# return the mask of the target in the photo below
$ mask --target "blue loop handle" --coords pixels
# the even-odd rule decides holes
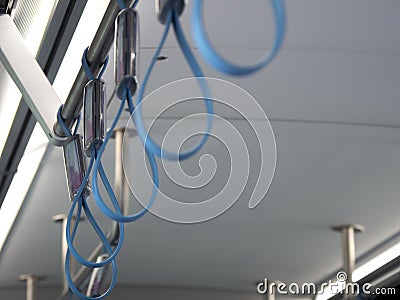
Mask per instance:
[[[117,200],[101,163],[101,157],[114,129],[115,128],[124,108],[124,100],[121,103],[115,119],[110,129],[107,133],[104,142],[99,150],[92,176],[92,185],[93,195],[97,205],[104,214],[111,219],[121,222],[131,222],[138,219],[148,212],[155,200],[157,194],[159,182],[157,165],[154,156],[146,150],[146,154],[150,164],[153,180],[153,191],[148,205],[142,210],[132,215],[124,215],[119,211],[114,212],[107,206],[100,194],[98,183],[98,173],[100,176],[108,195],[113,203]],[[131,97],[129,90],[124,90],[124,96],[128,102]]]
[[[119,223],[119,237],[118,244],[116,248],[110,255],[106,260],[99,262],[92,262],[85,259],[81,256],[79,254],[73,245],[73,237],[71,233],[67,230],[66,234],[68,247],[71,253],[79,263],[83,265],[91,268],[95,268],[102,267],[113,261],[121,250],[123,244],[124,234],[124,228],[123,223]],[[108,240],[95,219],[89,208],[87,203],[85,199],[81,197],[81,201],[74,202],[70,210],[67,221],[67,228],[71,228],[71,221],[73,216],[73,212],[77,204],[82,206],[87,217],[93,228],[103,244],[105,248],[110,247]],[[78,219],[76,222],[79,223]]]
[[[140,88],[138,92],[136,109],[130,109],[139,136],[147,151],[151,152],[161,158],[169,160],[183,160],[192,156],[199,151],[208,139],[212,126],[214,110],[208,87],[202,71],[194,56],[186,39],[179,21],[178,15],[172,10],[168,14],[164,32],[160,43],[153,56],[151,63],[147,70]],[[150,136],[144,124],[140,105],[143,99],[145,89],[149,78],[168,34],[169,28],[171,22],[173,22],[175,34],[181,49],[192,71],[198,82],[205,97],[204,99],[207,112],[207,123],[206,132],[203,136],[199,144],[189,151],[182,153],[173,153],[161,148]]]
[[[92,155],[89,166],[82,183],[74,200],[67,219],[67,228],[66,233],[67,237],[68,249],[66,254],[65,267],[66,278],[71,291],[82,299],[102,299],[109,295],[115,286],[117,277],[117,267],[115,259],[116,254],[120,251],[116,249],[112,254],[112,249],[108,241],[95,220],[89,209],[85,199],[82,196],[83,189],[87,181],[95,159],[95,155]],[[86,296],[79,291],[72,280],[70,269],[70,261],[71,249],[75,250],[73,247],[73,242],[78,228],[79,220],[81,215],[82,207],[83,207],[90,222],[101,239],[106,250],[109,255],[109,258],[113,257],[112,260],[107,259],[108,262],[111,262],[113,271],[112,281],[107,291],[102,295],[98,297],[90,297]],[[77,220],[70,235],[69,236],[71,223],[75,207],[78,203],[77,216]],[[124,235],[123,226],[120,229],[120,241],[117,247],[121,248]],[[103,266],[100,263],[97,267]]]
[[[212,45],[207,35],[203,21],[203,0],[194,0],[194,6],[192,14],[192,34],[200,53],[206,61],[219,71],[230,75],[239,76],[243,76],[257,71],[266,66],[276,56],[280,49],[284,40],[286,25],[286,16],[284,3],[280,0],[271,0],[271,3],[274,17],[275,27],[275,36],[272,47],[268,53],[256,64],[249,66],[245,66],[237,65],[223,58]]]
[[[88,178],[94,162],[95,153],[93,153],[90,163],[82,184],[77,194],[74,199],[73,203],[71,207],[68,215],[66,227],[69,230],[66,230],[66,239],[69,249],[71,253],[76,259],[80,263],[88,267],[95,268],[104,266],[114,260],[122,247],[124,236],[124,228],[123,223],[119,223],[119,229],[120,231],[118,245],[113,253],[109,253],[110,255],[107,259],[103,261],[98,263],[89,261],[80,256],[76,250],[73,244],[73,236],[70,231],[72,219],[73,219],[73,213],[77,204],[78,206],[82,206],[87,217],[93,228],[103,244],[105,248],[111,249],[107,238],[96,221],[89,208],[85,198],[82,196],[83,188]],[[116,210],[120,212],[120,209],[117,201],[112,203]],[[74,227],[78,228],[79,219],[77,219]]]
[[[117,267],[115,259],[111,262],[112,266],[112,270],[113,274],[111,283],[107,290],[103,295],[96,297],[90,297],[83,294],[78,290],[73,281],[70,270],[70,250],[68,249],[66,254],[65,265],[65,269],[66,279],[70,289],[74,294],[78,296],[82,299],[92,300],[96,300],[103,299],[109,295],[115,286],[117,278]],[[77,221],[80,218],[82,209],[82,204],[80,201],[78,205],[77,216]],[[72,239],[74,239],[78,227],[77,222],[73,229],[72,235]],[[108,243],[106,247],[106,251],[111,255],[111,248]]]
[[[74,284],[71,275],[70,271],[66,272],[69,268],[70,260],[70,252],[68,248],[66,255],[65,265],[66,273],[66,279],[70,289],[73,293],[82,299],[91,300],[98,300],[106,298],[112,291],[114,289],[117,279],[117,267],[115,259],[111,262],[113,275],[111,283],[106,292],[100,296],[96,297],[91,297],[87,296],[80,292]]]

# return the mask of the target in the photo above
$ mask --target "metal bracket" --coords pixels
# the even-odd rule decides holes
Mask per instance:
[[[61,102],[41,68],[27,47],[22,36],[9,15],[0,15],[0,60],[11,77],[21,92],[24,100],[43,129],[46,135],[53,144],[60,145],[64,142],[64,138],[59,137],[53,133],[53,125],[56,119],[57,111]]]

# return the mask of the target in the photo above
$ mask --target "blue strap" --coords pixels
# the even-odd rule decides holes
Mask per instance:
[[[132,215],[124,215],[118,210],[115,212],[108,208],[101,195],[99,190],[98,179],[98,174],[99,174],[109,197],[113,203],[118,202],[106,175],[103,167],[101,163],[101,157],[116,125],[123,111],[124,105],[124,100],[121,103],[115,119],[110,129],[107,133],[104,142],[99,150],[92,176],[92,189],[94,198],[99,209],[108,217],[119,222],[131,222],[137,220],[150,210],[149,209],[154,203],[157,193],[159,181],[157,165],[154,156],[146,150],[146,152],[152,172],[153,182],[153,191],[150,199],[146,207],[142,210]],[[124,96],[128,102],[128,106],[132,106],[132,103],[129,104],[131,97],[129,90],[124,90]]]
[[[61,115],[61,112],[63,108],[63,105],[61,105],[58,110],[57,115],[57,120],[63,131],[66,136],[69,137],[77,134],[79,128],[81,117],[81,115],[78,115],[75,126],[73,134],[72,134],[70,129],[66,124]]]
[[[57,120],[62,129],[64,133],[67,137],[72,136],[71,130],[70,129],[66,124],[61,115],[61,110],[62,112],[63,105],[61,105],[58,110],[57,115]]]
[[[194,56],[186,39],[179,21],[179,17],[174,11],[170,11],[167,17],[167,21],[165,26],[165,30],[159,45],[156,50],[144,77],[142,84],[138,92],[136,109],[131,112],[139,137],[145,146],[146,150],[161,158],[169,160],[183,160],[192,156],[201,149],[207,140],[212,126],[214,110],[208,87],[202,71]],[[207,111],[207,123],[206,132],[203,136],[199,144],[189,151],[182,153],[173,153],[161,148],[150,136],[144,124],[140,105],[143,99],[146,86],[149,78],[166,39],[171,21],[173,22],[176,37],[179,43],[181,49],[192,71],[198,82],[205,97],[204,99]]]
[[[115,259],[122,247],[124,238],[124,228],[123,223],[119,223],[119,237],[118,244],[115,250],[113,252],[107,238],[101,229],[90,210],[87,203],[85,198],[80,197],[78,201],[74,201],[69,213],[67,221],[67,228],[71,228],[71,222],[76,205],[81,205],[84,209],[85,214],[93,228],[103,244],[106,250],[110,250],[109,252],[110,256],[106,260],[99,262],[92,262],[85,259],[81,256],[79,254],[73,245],[73,236],[70,232],[68,229],[66,233],[68,247],[71,253],[79,263],[83,265],[91,268],[95,268],[102,267],[113,261]],[[80,223],[78,220],[76,222]]]
[[[89,65],[87,58],[87,54],[89,47],[87,47],[84,51],[83,55],[82,56],[82,67],[89,81],[96,79]],[[108,64],[109,56],[107,56],[106,60],[103,62],[101,70],[97,78],[97,79],[101,79],[101,78],[105,71]]]
[[[121,10],[126,8],[125,2],[122,0],[117,0],[119,7]]]
[[[89,208],[87,204],[86,199],[82,196],[83,188],[88,180],[90,173],[94,163],[95,155],[94,150],[88,167],[88,169],[82,183],[75,197],[69,212],[67,220],[66,228],[70,229],[74,211],[77,204],[78,206],[82,205],[90,223],[106,249],[111,249],[107,238],[96,221]],[[66,230],[66,239],[69,249],[71,253],[76,259],[80,263],[88,267],[95,268],[104,266],[109,263],[114,259],[115,259],[122,247],[124,236],[124,228],[123,223],[119,223],[119,228],[120,232],[119,239],[117,247],[113,253],[105,260],[101,262],[97,263],[89,261],[80,256],[76,250],[73,244],[73,237],[70,230]],[[120,211],[117,201],[117,205],[114,205],[114,208],[118,211]],[[79,219],[77,219],[75,227],[77,228],[79,223]]]
[[[94,150],[86,173],[68,214],[66,229],[66,238],[68,246],[68,250],[66,255],[65,268],[66,277],[69,287],[73,293],[83,299],[102,299],[109,295],[115,286],[117,278],[117,272],[116,257],[122,247],[124,236],[124,228],[123,223],[119,223],[119,242],[114,252],[112,248],[90,210],[85,198],[82,196],[83,190],[89,177],[96,156]],[[113,271],[111,284],[105,293],[98,297],[90,297],[86,296],[79,291],[73,282],[70,270],[70,257],[71,253],[83,265],[94,268],[102,267],[111,262]],[[78,227],[82,209],[83,208],[88,219],[95,231],[101,240],[105,249],[109,256],[106,260],[98,263],[90,262],[84,259],[78,254],[73,245],[73,243]],[[76,222],[71,232],[71,223],[76,205],[78,205]],[[115,209],[120,212],[118,204]]]
[[[82,210],[82,207],[88,209],[86,202],[82,196],[84,186],[85,186],[89,176],[92,167],[94,162],[94,154],[91,159],[89,164],[88,171],[86,174],[74,200],[67,219],[67,243],[69,239],[69,241],[72,245],[77,231]],[[83,299],[93,300],[94,299],[102,299],[106,297],[110,294],[114,287],[116,283],[117,277],[117,267],[115,259],[111,260],[112,268],[113,272],[111,284],[107,290],[104,294],[98,297],[89,297],[83,294],[78,290],[73,281],[70,269],[70,261],[71,249],[69,244],[66,256],[65,265],[65,269],[66,279],[68,283],[70,290],[76,295]],[[73,217],[73,213],[77,204],[78,204],[76,222],[72,230],[72,234],[68,240],[68,233],[70,233],[71,221]],[[107,240],[103,241],[105,249],[111,258],[112,254],[113,256],[112,249]],[[91,218],[93,217],[91,213],[87,215],[92,224]],[[123,230],[122,233],[122,239],[123,237]]]
[[[116,262],[114,259],[111,263],[112,267],[112,280],[110,285],[105,293],[100,296],[96,297],[90,297],[85,295],[79,291],[75,285],[71,276],[71,273],[69,269],[70,261],[70,252],[68,248],[66,255],[65,266],[66,274],[66,278],[68,285],[70,289],[74,294],[82,299],[89,300],[98,300],[106,298],[111,293],[115,286],[117,279],[117,267]]]
[[[119,6],[121,10],[126,8],[125,2],[122,0],[117,0]],[[135,0],[132,5],[131,8],[136,8],[136,7],[138,4],[140,0]]]
[[[78,290],[74,283],[72,279],[70,268],[70,255],[71,253],[69,248],[66,254],[65,265],[65,269],[66,279],[70,289],[73,293],[82,299],[92,300],[96,300],[103,299],[109,295],[115,286],[117,279],[117,267],[115,259],[111,261],[112,267],[112,280],[110,285],[106,292],[102,295],[97,297],[90,297],[83,294]],[[77,221],[80,218],[82,209],[82,202],[79,202],[77,213]],[[72,237],[73,240],[75,236],[77,231],[78,225],[78,221],[73,228]],[[106,247],[107,252],[111,255],[109,247]]]
[[[237,65],[223,58],[212,45],[207,35],[203,21],[203,0],[194,0],[194,6],[192,14],[192,30],[193,36],[200,53],[206,61],[218,70],[229,75],[242,76],[250,74],[259,70],[267,65],[276,56],[280,49],[284,40],[286,25],[286,17],[284,3],[280,0],[271,0],[271,2],[275,24],[275,36],[272,47],[268,53],[256,64],[248,66]]]

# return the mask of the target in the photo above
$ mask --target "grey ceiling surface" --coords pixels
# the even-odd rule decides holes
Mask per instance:
[[[118,260],[120,272],[118,282],[123,284],[221,288],[252,291],[255,282],[267,276],[288,282],[318,281],[340,266],[340,237],[329,229],[331,225],[352,222],[364,224],[368,230],[357,238],[357,254],[362,253],[381,242],[384,238],[398,231],[400,148],[399,118],[400,104],[400,41],[398,37],[400,1],[297,1],[286,1],[288,13],[288,30],[284,49],[273,63],[260,73],[243,79],[225,77],[214,71],[199,58],[207,75],[228,80],[247,90],[261,105],[271,120],[277,147],[277,165],[274,180],[263,202],[254,211],[247,208],[260,159],[247,123],[228,110],[218,109],[219,114],[229,119],[247,141],[251,159],[250,179],[243,193],[234,206],[218,218],[197,225],[181,225],[165,221],[151,215],[126,226],[127,238]],[[49,147],[11,236],[0,258],[0,287],[18,285],[17,276],[23,273],[45,274],[49,285],[60,284],[60,226],[52,223],[51,216],[68,211],[68,204],[61,149]],[[244,62],[253,61],[261,56],[272,34],[266,1],[237,1],[219,0],[206,3],[207,27],[215,43],[227,57]],[[148,91],[174,80],[191,76],[172,34],[163,53],[169,59],[158,63],[148,86]],[[139,7],[141,14],[141,79],[163,29],[154,19],[154,1],[142,1]],[[208,188],[190,193],[176,189],[162,173],[162,187],[168,194],[197,201],[220,190],[226,180],[226,173],[222,170]],[[213,154],[221,169],[225,170],[229,162],[218,141],[212,140],[201,152]],[[83,223],[78,240],[81,251],[86,254],[97,242],[90,230]],[[183,116],[202,107],[186,105],[171,111],[166,121]],[[113,141],[103,161],[112,179],[113,170]],[[155,100],[145,105],[144,114],[150,121],[159,108]],[[183,163],[183,169],[190,173],[198,172],[198,159]],[[108,91],[113,89],[112,67],[105,74]],[[190,16],[188,7],[183,17],[185,30],[189,34]],[[133,153],[139,152],[141,142],[135,137],[132,141]],[[165,128],[161,125],[155,134],[158,139]],[[98,214],[102,224],[107,225],[105,218]],[[113,115],[116,103],[112,105],[109,116]],[[137,170],[138,177],[144,170]],[[201,119],[198,126],[204,126]]]

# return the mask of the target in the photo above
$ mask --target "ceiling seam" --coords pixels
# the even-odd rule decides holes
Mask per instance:
[[[287,48],[282,48],[281,52],[302,52],[325,53],[349,53],[353,54],[376,55],[400,56],[400,49],[398,49],[391,51],[368,50],[343,49],[328,49],[320,48],[322,49],[314,48],[289,48],[285,47]],[[225,46],[219,46],[218,49],[223,50],[229,50],[238,51],[243,50],[260,51],[264,51],[269,48],[253,47],[239,47],[233,46],[229,47]],[[138,48],[141,50],[156,50],[158,47],[147,46]],[[162,49],[165,50],[179,50],[179,47],[171,46],[167,46]],[[198,51],[198,47],[191,46],[190,49]]]
[[[355,122],[354,122],[323,120],[295,119],[283,118],[268,118],[268,122],[285,123],[297,123],[312,124],[331,125],[361,127],[370,127],[381,128],[396,129],[400,129],[400,125],[392,124]],[[236,121],[257,121],[261,122],[266,120],[265,119],[259,118],[248,118],[246,119],[238,117],[224,117],[225,120]],[[156,120],[178,120],[183,117],[189,117],[187,116],[181,116],[177,117],[160,117]],[[124,121],[128,121],[131,117],[121,116],[120,120]],[[190,118],[193,120],[203,120],[203,118],[194,116]],[[154,118],[144,116],[143,119],[146,120],[154,120]]]

